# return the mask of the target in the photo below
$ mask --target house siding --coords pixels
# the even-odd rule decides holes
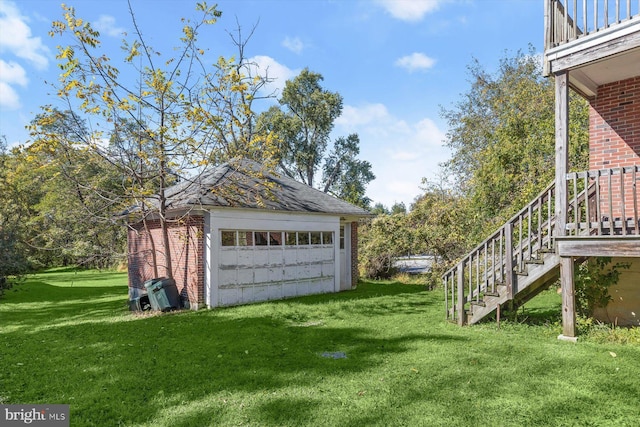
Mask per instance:
[[[351,287],[354,288],[356,287],[359,279],[358,256],[358,222],[352,222],[351,225]]]
[[[611,301],[606,307],[594,309],[594,318],[603,322],[621,326],[640,326],[640,293],[638,290],[638,284],[640,284],[640,258],[612,258],[612,266],[620,263],[629,264],[629,269],[620,269],[620,276],[618,282],[609,289],[609,294],[611,297]]]
[[[204,304],[204,218],[200,216],[189,216],[169,223],[169,238],[172,260],[173,278],[183,301],[188,302],[191,308],[198,308]],[[167,276],[165,253],[162,242],[162,234],[159,220],[149,220],[147,224],[148,232],[142,222],[131,224],[128,233],[128,261],[129,287],[142,289],[145,281],[155,277],[152,261],[152,251],[151,238],[155,244],[157,261],[159,268],[157,273],[161,276]]]

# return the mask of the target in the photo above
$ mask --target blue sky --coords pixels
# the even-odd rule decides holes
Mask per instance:
[[[234,55],[234,49],[227,33],[236,29],[236,19],[246,31],[257,23],[257,29],[245,53],[263,67],[268,67],[276,89],[305,67],[324,75],[324,88],[341,93],[344,99],[343,115],[336,122],[334,137],[358,132],[361,143],[361,158],[370,161],[377,179],[369,184],[367,195],[374,201],[390,206],[397,201],[408,205],[419,195],[422,177],[435,179],[439,164],[451,155],[443,144],[447,129],[440,115],[441,107],[451,108],[469,88],[467,66],[475,57],[490,71],[495,70],[501,57],[520,49],[526,52],[530,43],[540,53],[543,42],[543,0],[221,0],[216,3],[224,15],[201,40],[214,57]],[[48,37],[51,22],[61,17],[60,0],[0,0],[0,133],[6,136],[10,145],[28,142],[28,133],[24,128],[44,104],[57,104],[53,89],[44,82],[56,82],[58,72],[55,58],[56,46],[62,41]],[[131,0],[138,24],[153,47],[164,53],[176,46],[181,28],[180,17],[193,17],[195,2],[184,0]],[[121,54],[117,46],[123,32],[132,32],[126,0],[69,0],[65,3],[75,7],[77,16],[92,22],[104,37],[106,53],[115,60]]]

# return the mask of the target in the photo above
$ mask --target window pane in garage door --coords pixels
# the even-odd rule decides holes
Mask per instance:
[[[238,246],[253,246],[253,232],[249,231],[239,231],[238,234]]]
[[[295,246],[297,245],[296,232],[286,232],[286,245],[289,246]]]
[[[270,232],[269,235],[269,242],[270,246],[280,246],[282,243],[282,232]]]
[[[236,246],[236,232],[234,231],[222,231],[221,234],[221,240],[222,246]]]
[[[307,232],[298,232],[298,245],[302,246],[303,245],[308,245],[309,243],[309,233]]]
[[[311,232],[310,235],[311,236],[310,243],[313,245],[320,245],[321,243],[321,233],[319,232]]]
[[[268,244],[268,233],[266,232],[255,232],[255,245],[258,246],[267,246]]]

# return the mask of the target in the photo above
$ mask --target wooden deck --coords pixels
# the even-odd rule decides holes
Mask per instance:
[[[635,0],[546,0],[545,7],[545,49],[547,50],[582,38],[586,38],[614,27],[622,25],[640,16],[640,2]]]
[[[556,75],[569,71],[569,85],[586,98],[591,98],[597,95],[598,86],[610,82],[619,81],[637,75],[637,65],[640,61],[640,1],[634,0],[545,0],[545,34],[544,75]]]

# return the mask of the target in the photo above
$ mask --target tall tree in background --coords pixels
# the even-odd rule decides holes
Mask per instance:
[[[360,151],[359,144],[359,138],[357,134],[350,134],[347,138],[341,137],[336,139],[332,150],[324,160],[322,184],[323,184],[323,191],[356,205],[364,207],[368,207],[371,201],[365,194],[366,190],[366,185],[376,177],[372,172],[372,165],[368,161],[357,159]]]
[[[51,35],[62,37],[70,43],[59,47],[57,57],[62,72],[57,92],[74,116],[89,120],[88,133],[76,132],[83,137],[73,144],[100,157],[117,169],[121,177],[122,191],[119,197],[124,205],[137,205],[146,229],[150,218],[159,219],[162,237],[160,242],[152,242],[154,276],[174,276],[168,230],[171,222],[179,220],[168,215],[166,190],[179,177],[195,179],[209,163],[225,160],[240,153],[270,152],[269,139],[258,136],[253,126],[256,121],[250,106],[267,78],[248,72],[253,70],[242,52],[246,41],[239,35],[233,39],[241,54],[235,59],[219,58],[213,66],[206,64],[207,50],[199,46],[200,33],[215,22],[221,14],[215,7],[200,2],[196,6],[198,16],[195,20],[184,19],[180,46],[167,56],[156,51],[144,38],[129,4],[133,32],[123,42],[122,72],[101,50],[100,34],[87,22],[76,17],[74,8],[63,6],[63,20],[53,22]],[[42,119],[32,127],[33,137],[39,137],[54,109],[46,106]]]
[[[518,51],[515,56],[502,58],[496,74],[488,73],[476,59],[469,65],[470,88],[453,108],[442,110],[442,116],[448,122],[447,145],[451,148],[453,156],[445,165],[446,172],[456,177],[461,193],[472,199],[479,220],[489,222],[489,228],[493,228],[519,209],[554,179],[555,144],[554,111],[554,81],[542,77],[540,61],[533,50],[528,55]],[[588,104],[581,98],[573,94],[570,99],[570,168],[582,168],[586,165],[588,152]]]
[[[279,99],[280,107],[274,106],[261,115],[259,122],[267,129],[275,134],[281,145],[277,153],[278,165],[281,172],[288,176],[312,187],[316,187],[356,204],[366,207],[370,201],[365,195],[366,185],[375,178],[370,162],[358,160],[359,148],[359,139],[356,134],[338,138],[334,143],[329,153],[330,134],[333,129],[335,120],[339,117],[342,111],[342,97],[336,92],[331,92],[320,86],[323,79],[321,74],[304,69],[298,76],[286,82],[281,98]],[[322,171],[322,179],[318,181],[317,174]]]
[[[281,108],[275,107],[271,112],[273,130],[280,136],[282,145],[280,152],[280,167],[285,174],[310,186],[314,187],[316,174],[320,166],[329,141],[329,136],[334,124],[335,119],[342,113],[342,97],[336,92],[331,92],[322,88],[321,83],[324,77],[305,68],[297,77],[286,82],[282,95],[279,101]]]
[[[22,246],[20,236],[21,226],[19,215],[14,197],[18,196],[11,182],[11,155],[7,151],[7,143],[3,134],[0,138],[0,296],[8,285],[8,276],[13,276],[21,274],[27,271],[29,267],[26,251]]]
[[[245,54],[246,47],[256,30],[254,25],[246,36],[239,23],[235,30],[228,33],[237,53],[233,58],[220,57],[214,67],[215,73],[208,77],[214,96],[209,97],[207,101],[212,103],[219,121],[214,130],[220,149],[212,151],[213,161],[217,163],[236,158],[244,158],[253,160],[270,168],[276,167],[277,142],[261,122],[257,121],[257,116],[254,111],[254,104],[260,101],[275,98],[275,92],[270,92],[267,85],[274,80],[269,77],[268,69],[263,70]]]
[[[31,145],[14,150],[15,167],[13,171],[16,182],[22,180],[27,186],[29,182],[37,182],[36,187],[30,190],[33,199],[28,208],[31,212],[24,221],[28,232],[24,233],[25,242],[33,249],[35,258],[41,266],[79,264],[91,267],[107,267],[124,258],[124,228],[113,221],[114,212],[122,202],[122,181],[117,169],[111,167],[112,162],[108,161],[83,145],[89,132],[84,121],[70,111],[51,110],[39,115],[33,120],[32,133],[34,137]]]

